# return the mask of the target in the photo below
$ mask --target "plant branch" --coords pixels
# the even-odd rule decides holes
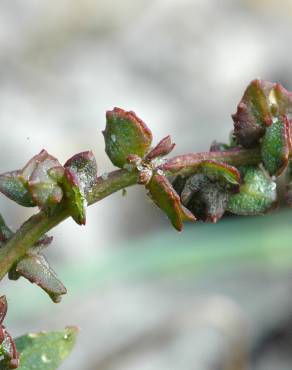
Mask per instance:
[[[44,234],[50,230],[70,216],[69,209],[62,204],[60,204],[50,216],[43,211],[42,211],[28,219],[12,237],[6,242],[4,246],[0,248],[0,281],[6,275],[15,262],[22,258],[26,253],[41,237]],[[89,206],[90,205],[95,203],[109,195],[117,191],[135,184],[137,181],[137,171],[131,172],[123,170],[117,170],[109,174],[105,180],[105,176],[98,178],[96,182],[86,195]]]
[[[65,203],[61,203],[49,216],[44,210],[29,218],[20,228],[0,249],[0,281],[4,277],[15,263],[24,256],[27,252],[41,237],[44,234],[56,226],[70,216],[69,208]],[[164,171],[166,176],[176,174],[187,175],[195,172],[199,164],[203,160],[214,160],[224,162],[231,165],[255,164],[260,162],[260,156],[259,149],[235,149],[229,151],[200,153],[177,156],[169,160],[160,167]],[[139,174],[137,170],[130,172],[123,170],[117,170],[98,178],[94,185],[90,188],[86,194],[87,204],[91,205],[99,201],[117,191],[136,184]]]
[[[225,151],[206,152],[200,153],[193,153],[182,155],[177,156],[169,160],[158,168],[162,169],[168,175],[174,174],[186,176],[196,172],[197,169],[201,162],[207,160],[213,160],[219,162],[223,162],[227,164],[235,166],[239,166],[247,164],[256,164],[261,162],[260,150],[258,147],[251,149],[242,149],[236,148]]]

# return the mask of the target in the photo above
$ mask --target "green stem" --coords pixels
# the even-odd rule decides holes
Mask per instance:
[[[29,249],[39,240],[41,236],[50,230],[70,216],[69,210],[62,205],[61,205],[50,215],[42,211],[28,219],[14,235],[6,242],[4,246],[0,248],[0,280],[3,278],[17,260],[24,256]],[[107,196],[117,191],[135,184],[137,181],[137,171],[130,173],[124,170],[120,170],[110,173],[105,180],[105,176],[99,177],[94,185],[87,194],[87,198],[88,204],[93,204]]]
[[[49,215],[42,211],[28,219],[20,228],[0,249],[0,281],[6,275],[16,261],[22,258],[27,252],[40,238],[44,234],[70,216],[69,210],[64,204],[60,204],[53,213]],[[224,152],[210,152],[184,155],[175,157],[169,160],[159,168],[164,170],[166,175],[179,174],[189,174],[195,171],[201,160],[212,160],[221,161],[236,166],[246,164],[254,164],[260,162],[260,155],[258,149],[238,149]],[[100,176],[86,195],[88,205],[92,205],[113,193],[124,188],[131,186],[137,183],[138,171],[129,172],[125,170],[118,170],[110,173],[111,174]]]

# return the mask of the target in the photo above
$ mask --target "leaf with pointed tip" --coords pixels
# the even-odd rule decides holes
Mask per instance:
[[[151,160],[157,157],[165,156],[166,155],[170,153],[173,149],[175,145],[176,144],[171,142],[171,138],[172,137],[168,136],[164,138],[146,155],[145,159],[147,160]]]
[[[290,122],[286,116],[282,116],[280,117],[274,118],[272,123],[266,130],[261,142],[261,154],[264,167],[268,171],[270,175],[274,175],[279,176],[283,171],[286,167],[288,163],[289,151],[289,142]]]
[[[85,225],[86,221],[86,211],[87,203],[84,191],[83,185],[80,181],[75,172],[71,168],[67,167],[65,169],[65,176],[63,181],[63,185],[65,190],[66,196],[67,201],[70,208],[70,213],[73,219],[80,225]]]
[[[39,254],[40,255],[29,255],[25,257],[17,264],[16,268],[16,272],[27,279],[32,283],[34,283],[41,287],[51,298],[55,303],[59,303],[61,299],[61,296],[67,293],[66,289],[59,279],[58,279],[56,274],[50,267],[45,257]]]
[[[179,231],[181,231],[183,226],[183,221],[195,221],[196,219],[194,215],[187,209],[181,204],[179,196],[165,176],[161,175],[155,174],[150,181],[146,186],[149,191],[149,195],[156,205],[164,211],[170,220],[173,226]]]
[[[41,370],[56,370],[71,352],[75,344],[78,332],[77,328],[71,327],[66,329],[63,331],[49,332],[31,333],[20,337],[15,340],[15,343],[20,355],[20,363],[19,370],[30,370],[34,369]],[[8,370],[9,368],[4,359],[0,363],[0,370]]]
[[[201,163],[198,168],[198,172],[203,174],[207,176],[210,180],[214,180],[221,181],[225,183],[229,183],[231,185],[239,185],[240,181],[240,173],[236,168],[225,163],[218,162],[210,160],[206,160]]]
[[[280,115],[284,115],[291,114],[292,106],[292,94],[286,90],[279,84],[272,83],[267,81],[257,79],[252,81],[248,86],[237,108],[237,112],[232,117],[234,121],[234,133],[237,139],[238,143],[246,147],[251,147],[257,144],[259,140],[264,134],[267,127],[272,124],[273,117]]]
[[[97,177],[97,165],[95,157],[91,151],[87,151],[85,152],[79,153],[75,155],[66,162],[64,166],[69,168],[75,173],[79,180],[79,181],[83,186],[84,191],[88,191],[91,187],[96,181]]]
[[[62,188],[58,184],[49,174],[49,171],[53,168],[59,167],[62,168],[57,159],[50,155],[44,150],[43,150],[31,159],[22,170],[5,173],[0,176],[0,191],[8,197],[23,206],[32,207],[37,205],[41,208],[45,208],[49,205],[57,204],[62,200],[63,194]]]
[[[50,237],[45,234],[29,249],[28,254],[29,255],[38,255],[42,250],[50,245],[53,239],[53,237]],[[8,278],[11,280],[18,280],[21,276],[19,272],[17,272],[17,261],[11,268],[8,273]]]
[[[241,171],[243,179],[243,183],[240,188],[240,192],[231,196],[229,200],[227,210],[232,213],[239,215],[259,215],[264,214],[275,208],[277,204],[277,199],[276,184],[265,171],[265,170],[260,167],[250,165],[242,167]]]
[[[21,177],[21,171],[11,171],[13,172],[8,172],[0,175],[0,191],[6,196],[17,203],[22,206],[29,207],[35,207],[36,204],[31,195],[25,183]]]
[[[135,154],[142,157],[146,154],[150,147],[152,142],[152,133],[143,121],[139,118],[138,118],[134,112],[127,112],[119,108],[114,108],[114,110],[107,112],[106,116],[107,120],[106,127],[103,133],[105,140],[105,151],[114,165],[121,168],[126,164],[128,155]]]

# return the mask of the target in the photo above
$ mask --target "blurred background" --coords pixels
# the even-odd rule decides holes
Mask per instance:
[[[290,47],[292,36],[292,3],[288,0],[120,0],[64,0],[60,1],[2,0],[0,4],[0,172],[21,168],[34,155],[44,148],[63,162],[77,152],[94,150],[101,174],[113,168],[105,153],[101,131],[105,124],[105,111],[116,106],[135,111],[152,129],[156,142],[169,133],[177,145],[173,154],[207,150],[213,139],[225,141],[232,127],[231,116],[248,82],[257,77],[279,82],[292,91],[292,54]],[[54,242],[46,255],[70,292],[59,305],[53,305],[41,290],[23,280],[16,283],[6,280],[0,294],[7,294],[10,308],[6,324],[14,336],[33,330],[60,329],[67,325],[78,325],[82,330],[75,350],[60,369],[65,370],[264,370],[292,369],[292,212],[284,208],[266,217],[227,217],[215,225],[203,224],[187,225],[183,234],[176,233],[161,212],[148,201],[143,188],[138,186],[129,190],[124,198],[120,192],[88,209],[88,223],[82,230],[70,219],[53,230]],[[0,197],[0,210],[14,230],[35,210],[21,208]]]

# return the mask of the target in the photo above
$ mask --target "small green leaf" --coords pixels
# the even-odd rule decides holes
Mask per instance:
[[[198,172],[203,174],[207,176],[210,180],[214,180],[221,181],[224,183],[228,183],[232,185],[238,185],[240,182],[240,172],[234,167],[223,163],[210,160],[206,160],[201,163],[198,168]]]
[[[255,215],[264,214],[277,206],[277,199],[276,184],[265,171],[264,169],[254,166],[245,166],[241,168],[243,180],[243,184],[240,188],[240,192],[231,196],[229,200],[227,210],[232,213],[240,215]]]
[[[84,190],[84,186],[80,181],[75,172],[70,168],[66,166],[65,171],[65,176],[63,182],[64,190],[65,188],[66,197],[72,218],[80,225],[85,225],[86,221],[86,211],[87,203]]]
[[[75,344],[78,332],[77,328],[71,327],[64,330],[65,331],[32,333],[20,337],[15,340],[16,347],[20,355],[20,363],[19,370],[56,370],[71,352]],[[0,370],[8,370],[7,361],[3,360],[0,363]]]
[[[17,203],[22,206],[29,207],[35,207],[36,205],[25,183],[21,177],[21,171],[11,171],[13,172],[8,172],[0,175],[0,191],[6,196]]]
[[[290,125],[289,121],[286,116],[274,118],[272,123],[266,130],[261,142],[261,154],[264,166],[270,175],[274,175],[279,176],[283,171],[286,167],[288,163],[289,151],[289,147],[288,143],[289,137]]]
[[[61,296],[67,293],[66,289],[62,283],[57,277],[56,273],[51,269],[47,261],[43,255],[38,254],[36,255],[29,255],[25,257],[17,264],[16,268],[16,272],[27,279],[32,283],[34,283],[41,287],[51,298],[55,303],[59,303],[61,299]]]
[[[54,178],[49,175],[49,171],[53,168],[62,168],[58,160],[49,154],[44,150],[43,150],[31,159],[22,170],[14,171],[0,175],[0,191],[15,202],[23,206],[32,207],[38,205],[41,209],[51,205],[56,204],[61,202],[63,195],[62,189],[54,179]]]
[[[164,211],[170,220],[173,226],[179,231],[181,231],[183,226],[183,221],[195,221],[196,219],[194,215],[187,209],[181,204],[179,196],[165,176],[161,175],[155,174],[150,181],[146,186],[149,191],[149,195],[156,205]]]
[[[135,154],[142,157],[146,154],[150,147],[152,142],[152,133],[143,121],[139,118],[138,118],[134,112],[127,112],[119,108],[115,108],[111,111],[108,111],[106,115],[107,121],[105,130],[103,132],[105,140],[105,151],[114,165],[121,168],[126,164],[128,155]]]

